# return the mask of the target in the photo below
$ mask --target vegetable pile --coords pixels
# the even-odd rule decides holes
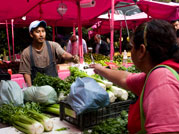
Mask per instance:
[[[41,86],[48,85],[54,88],[58,95],[61,93],[64,93],[65,95],[69,94],[71,83],[65,81],[60,79],[59,77],[54,77],[46,75],[39,73],[38,72],[34,80],[34,84],[33,85],[37,86]]]
[[[17,129],[25,133],[30,134],[41,134],[45,131],[51,131],[53,128],[53,123],[51,119],[45,115],[41,113],[40,114],[40,109],[41,109],[39,104],[35,103],[31,102],[33,103],[27,103],[23,106],[15,106],[12,104],[5,104],[1,106],[0,107],[0,116],[1,122],[6,123],[10,125],[12,125]]]
[[[58,95],[58,101],[63,100],[64,100],[69,93],[70,92],[70,88],[71,84],[75,81],[77,77],[81,77],[81,78],[85,77],[89,77],[94,79],[102,87],[108,92],[110,100],[110,102],[114,102],[116,99],[119,100],[126,100],[129,98],[127,97],[132,98],[131,95],[133,95],[132,93],[128,94],[128,90],[127,92],[126,90],[116,86],[111,82],[110,82],[96,74],[94,75],[89,75],[85,72],[76,67],[71,67],[69,68],[70,72],[70,76],[65,79],[66,80],[61,80],[60,78],[56,77],[55,78],[53,77],[38,73],[35,79],[34,80],[34,84],[38,86],[49,85],[53,87],[56,91]]]
[[[115,118],[111,118],[106,120],[95,126],[91,129],[90,130],[86,130],[85,129],[84,134],[128,134],[127,126],[128,122],[128,113],[125,111],[121,111],[121,113],[119,117]]]

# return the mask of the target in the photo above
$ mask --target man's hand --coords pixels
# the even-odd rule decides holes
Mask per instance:
[[[73,62],[75,63],[79,63],[79,58],[76,54],[74,57],[73,55]]]

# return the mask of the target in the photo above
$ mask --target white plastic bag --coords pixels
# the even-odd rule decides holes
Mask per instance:
[[[25,90],[24,91],[24,97],[25,101],[30,101],[37,102],[41,104],[53,104],[57,102],[57,94],[53,87],[46,85],[44,86],[33,86],[29,87]]]
[[[5,104],[13,103],[15,105],[22,105],[24,102],[24,97],[23,92],[19,85],[14,81],[9,80],[5,81],[6,80],[1,80],[0,85],[0,105]]]

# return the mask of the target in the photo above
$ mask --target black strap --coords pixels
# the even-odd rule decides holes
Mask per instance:
[[[46,41],[47,48],[49,57],[49,63],[50,65],[53,61],[53,57],[52,52],[50,45],[48,41]],[[32,53],[32,45],[30,45],[30,55],[31,67],[34,66],[35,66],[34,59]]]
[[[30,45],[30,57],[31,67],[35,66],[33,57],[32,52],[32,45]]]
[[[53,57],[52,52],[50,45],[48,41],[46,41],[47,46],[48,50],[49,58],[49,63],[50,65],[53,61]]]

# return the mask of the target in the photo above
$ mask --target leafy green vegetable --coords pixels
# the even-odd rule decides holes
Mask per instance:
[[[34,133],[42,133],[44,131],[44,127],[38,122],[30,117],[29,116],[29,111],[35,111],[39,112],[40,110],[40,106],[38,104],[34,103],[27,103],[23,106],[15,106],[12,104],[5,104],[0,106],[0,118],[1,122],[6,123],[10,125],[12,125],[22,132],[31,134]]]
[[[86,130],[85,129],[84,134],[128,134],[127,126],[128,120],[128,114],[127,112],[123,110],[122,112],[121,110],[121,113],[119,117],[115,118],[111,118],[106,120],[95,126],[90,130]]]
[[[138,69],[137,69],[135,65],[131,65],[133,66],[127,68],[123,66],[118,67],[118,70],[129,71],[127,72],[136,73],[142,72]]]
[[[57,131],[61,131],[68,130],[70,128],[63,127],[59,129],[54,130]]]
[[[34,85],[41,86],[48,85],[54,88],[58,95],[60,95],[58,94],[62,92],[66,95],[69,94],[71,83],[65,81],[60,79],[59,77],[54,77],[39,73],[38,72],[34,80]]]
[[[59,117],[60,113],[60,105],[58,104],[54,104],[50,105],[46,105],[42,107],[42,111],[45,112],[50,113],[56,115],[58,115]]]

